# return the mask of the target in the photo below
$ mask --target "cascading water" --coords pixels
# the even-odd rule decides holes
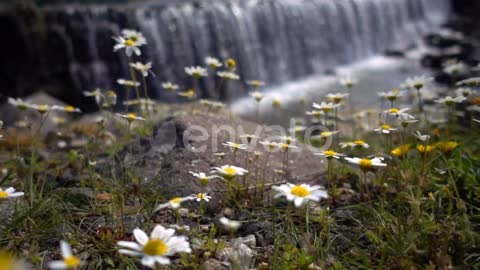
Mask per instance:
[[[244,80],[260,79],[272,86],[314,74],[321,74],[337,66],[351,63],[385,51],[408,44],[433,27],[443,22],[449,13],[449,0],[257,0],[233,1],[204,1],[199,4],[185,3],[168,5],[147,3],[109,7],[101,6],[79,6],[44,8],[51,45],[47,48],[55,51],[62,59],[51,59],[52,53],[42,53],[44,72],[56,76],[59,70],[68,70],[67,78],[79,96],[83,90],[95,88],[118,88],[115,83],[117,78],[129,77],[125,56],[112,50],[114,43],[112,36],[119,35],[121,28],[130,28],[143,31],[149,43],[143,50],[142,59],[152,61],[156,77],[149,79],[149,88],[153,97],[166,100],[174,98],[161,90],[161,82],[170,81],[187,85],[190,81],[184,70],[184,66],[203,65],[205,56],[215,56],[223,59],[231,57],[238,61],[238,72]],[[246,94],[238,87],[220,92],[215,91],[218,80],[211,76],[203,82],[201,97],[230,100]]]

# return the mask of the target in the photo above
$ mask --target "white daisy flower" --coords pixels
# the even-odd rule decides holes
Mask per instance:
[[[212,57],[206,57],[205,61],[208,66],[215,69],[216,68],[218,68],[222,66],[223,65],[221,61],[219,59]]]
[[[420,141],[424,142],[429,140],[430,139],[430,135],[426,134],[421,135],[420,131],[416,131],[416,133],[412,133],[416,138],[419,142]]]
[[[399,97],[403,96],[403,92],[398,89],[396,89],[386,92],[379,92],[378,95],[380,98],[384,98],[388,100],[393,101],[397,100]]]
[[[382,158],[378,158],[378,157],[372,159],[366,158],[361,158],[355,157],[351,158],[349,157],[345,157],[345,160],[352,164],[358,165],[360,169],[364,171],[368,171],[372,170],[376,167],[383,167],[387,166],[386,164],[382,162],[383,160]]]
[[[125,49],[125,52],[128,57],[131,57],[133,53],[139,56],[141,55],[141,51],[139,47],[147,43],[143,37],[144,36],[134,35],[125,36],[113,37],[113,38],[116,42],[116,43],[114,47],[114,52],[119,51],[117,50]]]
[[[347,142],[342,142],[339,144],[341,147],[342,148],[346,148],[348,147],[353,149],[354,148],[369,148],[369,144],[368,144],[362,140],[355,140],[357,141]]]
[[[195,78],[195,79],[199,79],[202,77],[206,77],[208,74],[207,70],[205,68],[198,66],[193,66],[191,67],[185,67],[185,72],[189,75]]]
[[[480,84],[480,77],[473,77],[471,78],[467,78],[469,79],[462,80],[456,83],[457,86],[467,85],[468,86],[479,86]]]
[[[457,96],[462,96],[466,98],[475,94],[475,91],[470,88],[463,87],[455,89],[455,92]]]
[[[350,77],[347,77],[340,79],[339,83],[343,86],[349,88],[351,88],[358,84],[358,80],[354,78]]]
[[[217,72],[217,76],[218,76],[226,80],[239,80],[240,78],[240,76],[233,72],[225,71],[220,71],[222,72]]]
[[[420,120],[416,120],[415,117],[407,113],[402,113],[398,115],[397,120],[403,127],[407,127],[409,124],[418,122]]]
[[[124,38],[129,39],[135,42],[140,45],[146,45],[147,43],[146,39],[145,38],[141,32],[135,30],[129,29],[123,29],[121,33]]]
[[[0,188],[0,200],[4,200],[5,199],[17,197],[24,196],[24,192],[14,192],[16,191],[15,188],[11,187],[5,189]]]
[[[392,128],[391,126],[387,124],[384,124],[379,127],[373,130],[378,133],[389,134],[393,131],[394,131],[398,130],[396,128]]]
[[[318,119],[319,118],[325,114],[322,110],[311,110],[313,111],[308,111],[307,110],[306,115],[308,115],[312,116]]]
[[[28,108],[35,110],[42,114],[43,114],[51,110],[53,108],[49,105],[43,104],[36,105],[38,104],[31,104]]]
[[[233,149],[233,151],[241,150],[245,150],[248,149],[248,146],[249,145],[236,143],[228,141],[226,143],[222,143],[222,145],[226,146]]]
[[[332,136],[339,133],[341,131],[324,131],[317,135],[310,137],[313,139],[324,139]]]
[[[319,153],[314,153],[314,155],[322,156],[328,159],[333,159],[331,158],[340,159],[342,157],[346,156],[345,155],[337,152],[333,150],[324,150],[326,151],[317,152]]]
[[[130,80],[122,79],[118,79],[117,82],[120,85],[124,85],[128,87],[137,87],[141,85],[139,84],[141,83]]]
[[[73,255],[71,246],[65,241],[61,240],[63,241],[60,241],[60,246],[61,254],[63,258],[63,260],[49,262],[48,267],[51,269],[75,269],[79,267],[81,263],[80,259],[77,257]]]
[[[175,210],[179,208],[183,202],[187,201],[192,200],[192,197],[188,196],[186,197],[176,197],[172,199],[165,203],[159,205],[155,208],[154,212],[161,210],[161,209],[170,208]]]
[[[453,63],[448,63],[444,66],[443,71],[448,74],[452,75],[456,75],[463,74],[468,72],[468,67],[465,63],[461,62],[457,62]]]
[[[241,176],[249,172],[248,171],[248,170],[238,167],[231,165],[225,165],[221,167],[214,167],[214,170],[222,175],[223,178],[228,179],[232,179],[237,176]]]
[[[260,102],[262,102],[260,101],[264,98],[264,94],[258,91],[253,91],[255,92],[251,92],[248,94],[256,100],[254,101]]]
[[[154,268],[156,264],[166,265],[170,264],[170,260],[168,257],[180,252],[191,253],[190,245],[185,236],[175,236],[175,229],[165,229],[162,225],[157,225],[153,230],[149,239],[145,232],[137,228],[133,232],[136,242],[122,241],[116,243],[120,247],[119,252],[122,254],[142,257],[141,263],[145,266],[152,268]]]
[[[283,196],[285,196],[288,202],[293,200],[295,207],[299,207],[303,206],[306,202],[310,201],[314,201],[318,202],[323,198],[328,198],[328,194],[322,187],[317,185],[313,186],[306,184],[296,185],[289,183],[285,184],[278,186],[273,186],[272,189],[278,193],[274,197],[276,198]]]
[[[322,102],[319,104],[315,103],[314,102],[312,106],[316,109],[323,111],[325,113],[327,113],[333,110],[334,108],[339,107],[339,104],[335,104],[331,102]]]
[[[330,93],[326,95],[326,98],[330,101],[335,102],[333,103],[338,104],[342,102],[349,94],[347,93]]]
[[[81,109],[68,105],[66,106],[62,106],[54,105],[53,107],[52,105],[52,110],[62,111],[72,113],[81,113]]]
[[[408,77],[402,85],[402,88],[410,89],[414,89],[419,90],[421,89],[427,84],[433,80],[433,77],[423,75],[421,76],[416,76],[409,78]]]
[[[459,96],[452,98],[454,97],[448,96],[447,96],[444,98],[439,99],[435,100],[434,101],[434,102],[443,104],[447,106],[451,106],[455,104],[456,103],[462,103],[462,102],[467,99],[462,95],[463,96]]]
[[[155,74],[151,71],[152,65],[152,63],[150,62],[144,64],[140,62],[135,62],[137,63],[130,63],[130,66],[140,72],[144,77],[148,77],[149,73],[155,76]]]
[[[133,113],[125,114],[116,113],[116,115],[125,119],[129,122],[136,121],[134,120],[144,121],[147,119],[140,117]]]
[[[207,176],[205,173],[201,172],[197,173],[190,171],[188,172],[198,179],[203,186],[209,185],[208,184],[211,179],[219,177],[220,176],[214,175]]]
[[[396,108],[391,108],[389,109],[384,111],[384,114],[391,115],[397,117],[401,114],[404,113],[410,109],[411,108],[404,108],[400,109]]]
[[[174,91],[178,89],[179,87],[179,85],[171,83],[172,82],[165,82],[167,83],[162,83],[162,86],[165,90],[173,92]]]
[[[196,194],[193,194],[191,195],[194,201],[195,199],[198,203],[199,202],[203,200],[207,202],[209,202],[209,201],[212,197],[207,195],[207,193],[200,193]]]
[[[236,230],[240,228],[242,224],[239,221],[231,220],[225,217],[220,217],[219,220],[220,224],[224,226],[226,229],[231,230]]]

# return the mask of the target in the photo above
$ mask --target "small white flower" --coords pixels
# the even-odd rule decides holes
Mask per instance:
[[[226,229],[231,230],[236,230],[241,227],[241,222],[233,220],[231,220],[225,217],[221,217],[220,216],[219,221]]]
[[[380,98],[384,98],[388,100],[393,101],[397,100],[399,97],[403,96],[403,92],[398,90],[399,89],[395,89],[387,92],[379,92],[378,95]]]
[[[128,87],[137,87],[141,85],[139,84],[141,83],[130,80],[122,79],[118,79],[117,82],[120,85],[124,85]]]
[[[396,128],[392,128],[391,126],[387,124],[384,124],[379,127],[373,130],[376,132],[380,133],[389,134],[393,131],[397,130]]]
[[[125,52],[128,57],[131,57],[134,52],[137,56],[141,56],[141,51],[139,47],[146,44],[146,40],[145,39],[141,33],[133,30],[123,30],[122,32],[123,36],[115,37],[112,38],[116,41],[116,45],[114,46],[114,50],[115,52],[122,49],[125,49]]]
[[[457,86],[467,85],[468,86],[479,86],[480,84],[480,77],[473,77],[471,78],[467,78],[469,79],[462,80],[456,83]]]
[[[144,121],[147,119],[137,116],[136,114],[132,113],[126,114],[126,115],[124,114],[116,113],[116,115],[125,119],[130,122],[134,121],[135,120]]]
[[[135,62],[137,63],[130,63],[130,66],[140,72],[144,77],[148,77],[149,73],[155,76],[155,74],[151,71],[152,65],[152,63],[150,62],[144,64],[140,62]]]
[[[54,105],[53,107],[52,105],[52,110],[62,111],[72,113],[81,113],[81,109],[68,105],[66,106],[62,106]]]
[[[274,197],[276,198],[283,196],[285,196],[288,201],[293,201],[295,206],[299,207],[303,206],[306,202],[310,201],[314,201],[318,202],[323,198],[328,198],[328,194],[322,187],[317,185],[313,186],[306,184],[296,185],[290,183],[284,184],[278,186],[273,186],[272,189],[278,193]]]
[[[462,95],[463,96],[458,96],[454,98],[450,96],[446,96],[445,98],[441,98],[441,99],[434,100],[435,102],[443,104],[447,106],[451,106],[455,104],[456,103],[462,103],[462,102],[467,99]]]
[[[391,108],[389,109],[384,111],[384,114],[391,115],[397,117],[401,114],[402,114],[409,110],[411,108],[405,108],[401,109],[395,108]]]
[[[339,104],[335,104],[331,102],[327,103],[328,102],[322,102],[319,104],[315,103],[314,102],[312,106],[316,109],[323,111],[325,113],[327,113],[331,111],[335,108],[339,107]]]
[[[26,109],[31,107],[32,105],[31,103],[23,101],[22,99],[18,98],[16,99],[12,98],[8,98],[8,103],[16,107],[21,110],[26,110]]]
[[[24,192],[15,192],[15,188],[11,187],[8,188],[4,190],[1,187],[0,190],[0,200],[4,200],[5,199],[17,197],[24,196]]]
[[[409,114],[405,113],[400,113],[397,118],[397,121],[404,127],[408,126],[409,124],[418,122],[419,121],[415,119],[415,117]]]
[[[217,72],[217,76],[218,76],[226,80],[239,80],[240,78],[240,76],[233,72],[225,71],[220,71],[222,72]]]
[[[192,197],[188,196],[186,197],[176,197],[172,199],[165,203],[159,205],[155,208],[154,212],[161,210],[161,209],[170,208],[175,210],[179,208],[183,202],[187,201],[192,200]]]
[[[185,72],[189,75],[195,78],[195,79],[199,79],[202,77],[206,77],[208,74],[207,70],[205,68],[198,66],[193,66],[191,67],[185,67]]]
[[[120,247],[119,252],[122,254],[142,257],[141,263],[145,266],[152,268],[154,268],[156,264],[166,265],[170,264],[170,260],[168,257],[180,252],[191,253],[190,245],[185,236],[175,236],[175,229],[165,229],[162,225],[157,225],[153,230],[150,237],[143,231],[137,228],[133,232],[136,242],[122,241],[116,243]]]
[[[362,140],[355,140],[357,141],[347,142],[342,142],[339,144],[341,147],[342,148],[346,148],[348,147],[353,149],[354,148],[369,148],[369,145],[365,142]]]
[[[231,165],[225,165],[221,167],[215,167],[214,169],[215,171],[220,173],[222,176],[223,177],[227,179],[231,179],[237,176],[241,176],[249,172],[248,171],[242,168]]]
[[[60,247],[61,253],[63,260],[49,262],[48,267],[51,269],[75,269],[79,267],[81,263],[80,259],[77,257],[73,255],[71,246],[65,241],[62,240],[60,243]]]
[[[193,199],[197,201],[198,202],[202,201],[203,200],[207,202],[209,202],[209,201],[212,197],[207,195],[207,193],[200,193],[196,194],[193,194],[191,195]]]
[[[433,78],[428,76],[423,75],[421,76],[416,76],[409,78],[408,77],[402,85],[402,88],[410,89],[414,89],[419,90],[423,88],[426,84],[433,80]]]
[[[340,81],[339,81],[342,86],[349,88],[351,88],[358,84],[358,80],[354,78],[350,77],[347,77],[340,79]]]
[[[330,93],[326,95],[326,98],[330,101],[335,102],[333,103],[338,104],[342,102],[349,94],[347,93]]]
[[[346,155],[337,152],[333,150],[324,150],[326,151],[317,152],[319,153],[314,153],[314,155],[322,156],[328,159],[334,158],[336,159],[340,159],[340,158],[345,156]]]
[[[471,96],[476,92],[471,89],[472,88],[460,87],[462,88],[457,88],[455,91],[456,95],[458,96],[462,96],[467,98],[467,97]]]
[[[379,158],[377,157],[372,159],[366,158],[361,158],[355,157],[351,158],[349,157],[345,157],[345,160],[352,164],[358,165],[360,169],[364,170],[365,171],[373,170],[375,166],[376,167],[383,167],[387,166],[386,164],[382,162],[384,158]]]
[[[218,68],[222,66],[223,65],[221,61],[219,59],[212,57],[206,57],[205,61],[208,66],[215,69],[216,68]]]
[[[214,175],[207,176],[205,173],[201,172],[197,173],[190,171],[188,172],[198,179],[203,186],[206,186],[209,182],[210,180],[214,178],[218,178],[220,176]]]
[[[430,135],[424,134],[426,135],[423,135],[419,132],[421,131],[416,131],[416,133],[412,133],[417,139],[418,140],[424,142],[429,140],[430,139]]]
[[[235,151],[240,150],[244,150],[248,149],[248,146],[249,145],[236,143],[228,141],[226,143],[222,143],[222,145],[226,146],[233,149]]]
[[[168,91],[171,91],[172,92],[178,89],[179,87],[179,85],[171,83],[172,82],[165,82],[167,83],[162,83],[162,87]]]
[[[264,98],[264,94],[258,91],[253,91],[255,92],[251,92],[248,94],[256,100],[254,101],[260,102],[262,102],[260,101]]]
[[[467,72],[468,72],[468,67],[465,63],[461,62],[455,62],[453,63],[448,63],[444,66],[443,71],[448,74],[452,75],[456,75],[463,74]]]

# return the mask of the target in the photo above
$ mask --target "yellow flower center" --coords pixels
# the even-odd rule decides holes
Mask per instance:
[[[76,109],[72,106],[66,106],[65,109],[67,112],[74,112],[75,110]]]
[[[427,153],[432,151],[436,147],[429,145],[425,145],[427,146],[422,145],[418,145],[417,148],[417,150],[421,153]]]
[[[231,167],[226,167],[228,168],[223,169],[225,175],[230,176],[228,177],[232,177],[236,175],[236,171],[235,168]]]
[[[373,166],[373,164],[371,160],[369,159],[361,159],[359,162],[359,167],[363,170],[368,170],[372,168]]]
[[[130,47],[135,45],[135,41],[132,39],[128,39],[124,41],[124,45],[127,46],[129,46]]]
[[[305,197],[309,195],[310,193],[310,191],[306,188],[302,186],[295,186],[291,188],[291,194],[292,194],[299,197]]]
[[[6,199],[10,196],[9,195],[6,191],[0,191],[0,199]]]
[[[358,146],[364,145],[366,143],[362,140],[357,140],[353,142],[355,143],[354,144]]]
[[[182,202],[180,201],[183,200],[179,197],[177,197],[170,200],[170,202],[174,204],[178,204]]]
[[[150,239],[143,247],[143,253],[144,253],[151,256],[161,256],[166,254],[168,250],[168,245],[167,247],[166,243],[159,239]]]
[[[43,113],[47,111],[48,111],[48,105],[42,104],[43,105],[39,105],[37,110],[41,113]]]
[[[135,114],[131,113],[129,114],[127,114],[127,119],[131,121],[135,120],[137,116]]]
[[[389,112],[393,114],[398,114],[399,113],[399,109],[395,108],[391,108],[390,110],[389,108]]]
[[[415,83],[413,86],[417,89],[419,89],[423,87],[424,86],[423,83]]]
[[[196,197],[199,199],[204,199],[205,198],[205,194],[201,193],[199,193],[199,195],[198,193]]]
[[[332,157],[336,155],[337,153],[335,151],[331,150],[326,150],[328,151],[324,151],[324,155],[328,157]]]
[[[203,177],[199,179],[202,186],[207,186],[209,182],[209,179],[207,177]]]
[[[227,60],[226,63],[228,69],[232,70],[236,69],[237,65],[237,64],[235,60],[230,58],[230,59]]]
[[[385,130],[388,130],[392,127],[390,125],[386,124],[382,125],[381,128]]]
[[[330,112],[332,109],[332,107],[322,107],[321,110],[326,113]]]
[[[80,264],[80,260],[75,256],[71,256],[64,259],[65,266],[69,269],[78,267]]]

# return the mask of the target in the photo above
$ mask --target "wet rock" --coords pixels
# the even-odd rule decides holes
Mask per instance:
[[[223,261],[228,261],[234,269],[248,270],[254,262],[254,257],[257,253],[245,244],[236,242],[233,242],[231,246],[227,247],[219,252],[218,257],[220,259]]]
[[[202,269],[207,270],[226,270],[227,268],[219,261],[215,259],[211,258],[207,260],[202,264]]]
[[[255,237],[255,241],[258,246],[262,246],[263,247],[273,243],[273,238],[272,223],[268,221],[263,221],[265,222],[259,222],[250,224],[246,224],[240,228],[240,234],[248,236],[252,235]]]
[[[244,244],[251,248],[255,248],[256,246],[256,240],[255,235],[251,234],[244,237],[240,237],[235,239],[234,241],[239,243]]]

